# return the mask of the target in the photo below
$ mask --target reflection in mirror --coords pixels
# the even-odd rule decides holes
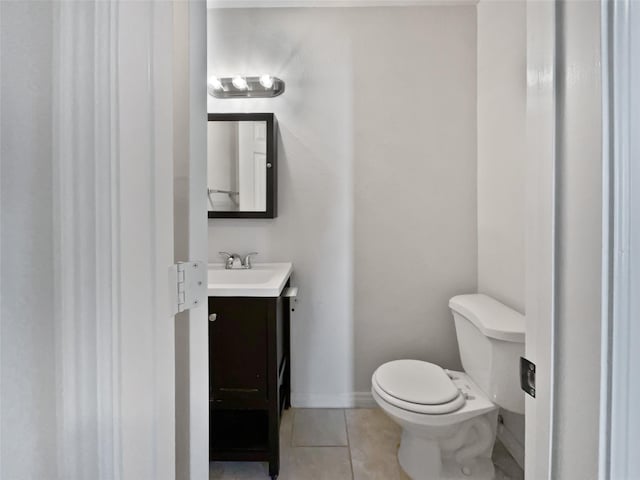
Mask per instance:
[[[208,125],[208,177],[209,211],[227,211],[262,212],[266,211],[267,128],[266,121],[210,121]]]

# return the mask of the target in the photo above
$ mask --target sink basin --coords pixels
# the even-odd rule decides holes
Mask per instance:
[[[279,297],[292,271],[292,263],[254,263],[251,269],[236,269],[226,270],[224,264],[208,264],[208,296],[229,297]]]

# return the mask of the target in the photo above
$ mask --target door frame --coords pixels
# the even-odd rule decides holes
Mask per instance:
[[[526,231],[526,357],[536,365],[536,398],[526,395],[525,410],[525,474],[528,479],[552,479],[552,450],[554,383],[555,308],[556,186],[556,1],[542,2],[528,0],[527,5],[527,126],[526,203],[527,226]]]
[[[207,13],[205,0],[177,1],[173,2],[174,22],[174,41],[173,48],[176,58],[174,66],[174,211],[175,223],[174,236],[176,261],[202,261],[208,259],[207,206],[207,170],[206,159],[207,137],[207,93],[206,89],[207,41],[206,21]],[[179,480],[197,479],[204,480],[209,477],[208,338],[207,302],[201,302],[199,306],[178,314],[175,318],[176,336],[176,373],[176,465],[175,478]]]
[[[632,134],[640,129],[640,9],[636,2],[630,0],[606,1],[602,5],[603,48],[603,136],[606,146],[603,150],[603,170],[606,180],[604,185],[608,193],[603,217],[607,219],[604,228],[607,242],[606,259],[607,287],[602,296],[607,299],[607,309],[603,311],[603,347],[602,378],[599,479],[630,478],[630,474],[640,470],[640,458],[634,454],[640,445],[640,414],[633,406],[640,391],[640,379],[632,373],[633,365],[640,364],[640,299],[633,293],[640,280],[640,213],[634,206],[640,202],[640,169],[637,160],[640,156],[640,141]]]
[[[633,454],[640,445],[640,415],[633,406],[640,391],[640,380],[632,372],[632,365],[640,364],[640,299],[632,294],[640,281],[640,210],[632,208],[640,202],[640,167],[633,160],[640,157],[640,141],[632,135],[640,129],[640,31],[640,6],[631,0],[602,1],[601,17],[602,75],[602,283],[600,399],[598,478],[617,480],[640,470],[640,458]],[[529,0],[527,6],[527,99],[529,155],[527,172],[529,229],[527,233],[527,357],[536,364],[536,400],[527,396],[526,423],[536,428],[526,427],[526,448],[525,473],[527,478],[553,478],[553,438],[555,394],[553,389],[556,309],[555,285],[557,276],[554,251],[557,244],[555,222],[557,186],[555,182],[556,168],[557,71],[558,62],[566,60],[558,56],[561,23],[557,21],[558,1],[540,2]]]

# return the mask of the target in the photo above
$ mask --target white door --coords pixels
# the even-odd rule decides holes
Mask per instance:
[[[175,291],[168,281],[168,268],[173,262],[173,180],[171,78],[173,57],[166,54],[171,48],[172,16],[171,4],[160,2],[120,2],[110,5],[113,15],[110,28],[115,28],[118,46],[112,53],[117,55],[117,96],[110,101],[118,127],[113,179],[114,197],[112,201],[116,209],[112,214],[115,256],[113,260],[114,275],[112,280],[118,296],[114,306],[118,311],[118,338],[114,339],[118,350],[113,359],[113,369],[120,378],[117,397],[119,446],[114,463],[121,469],[123,479],[173,478],[175,469],[175,447],[174,327],[170,305]]]
[[[2,206],[2,359],[0,477],[9,479],[122,480],[168,480],[176,477],[176,464],[174,320],[169,307],[176,290],[168,283],[168,268],[174,263],[173,192],[173,6],[171,2],[88,1],[84,2],[1,2],[0,11],[2,38]],[[194,478],[206,478],[206,456],[200,474]],[[206,238],[204,209],[201,237]],[[199,17],[206,18],[203,1]],[[202,209],[207,205],[203,186]],[[203,55],[201,79],[205,79]],[[199,98],[204,110],[205,94]]]

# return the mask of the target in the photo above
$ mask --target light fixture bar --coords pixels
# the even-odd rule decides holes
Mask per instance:
[[[212,77],[208,83],[208,94],[216,98],[266,98],[275,97],[281,95],[285,89],[285,82],[279,78],[266,75],[260,76],[249,76],[245,77],[241,76],[227,77],[222,78]]]

